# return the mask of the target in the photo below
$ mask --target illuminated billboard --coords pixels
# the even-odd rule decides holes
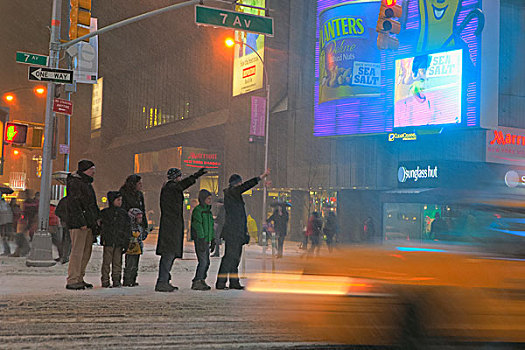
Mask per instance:
[[[317,0],[317,34],[314,99],[314,136],[331,136],[388,133],[407,128],[411,130],[429,125],[445,125],[462,128],[480,126],[481,34],[484,23],[484,16],[481,11],[482,0],[398,0],[397,4],[402,5],[404,24],[398,37],[400,45],[398,50],[378,50],[376,28],[381,1],[377,0]]]
[[[462,49],[440,53],[423,55],[397,60],[395,66],[396,78],[395,82],[394,113],[394,128],[399,127],[461,123],[462,72]]]

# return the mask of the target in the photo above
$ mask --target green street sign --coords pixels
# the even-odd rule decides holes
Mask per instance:
[[[261,34],[273,37],[274,29],[273,18],[253,15],[232,11],[196,5],[195,10],[195,20],[196,24],[201,25],[217,27],[221,27]]]
[[[34,64],[38,65],[47,66],[49,57],[47,56],[29,53],[21,52],[17,52],[16,55],[16,62],[20,63],[29,64]]]

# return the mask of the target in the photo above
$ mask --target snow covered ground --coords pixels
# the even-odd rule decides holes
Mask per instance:
[[[47,268],[30,268],[25,266],[25,258],[0,257],[0,349],[28,348],[32,349],[101,348],[124,348],[231,349],[306,348],[319,347],[317,343],[305,342],[287,325],[270,318],[269,311],[274,306],[271,295],[263,295],[242,291],[192,291],[190,287],[197,261],[191,243],[186,243],[184,260],[177,260],[172,271],[173,281],[181,290],[171,293],[155,293],[154,286],[158,269],[158,258],[155,254],[154,242],[150,241],[141,260],[137,287],[109,289],[100,288],[100,272],[102,247],[94,246],[91,260],[87,268],[86,281],[95,284],[95,289],[82,291],[70,291],[65,289],[66,265],[58,265]],[[246,270],[248,274],[262,270],[265,262],[260,247],[253,245],[247,248]],[[208,281],[213,286],[220,259],[212,258]],[[300,254],[293,242],[287,249],[291,255]],[[270,257],[265,266],[271,268]]]

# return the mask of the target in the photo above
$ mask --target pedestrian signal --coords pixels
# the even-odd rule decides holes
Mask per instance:
[[[7,122],[5,127],[4,140],[5,142],[17,144],[25,144],[26,142],[28,129],[28,125],[19,123],[11,122]]]

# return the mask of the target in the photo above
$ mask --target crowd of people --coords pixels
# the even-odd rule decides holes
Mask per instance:
[[[92,247],[98,236],[103,249],[101,272],[101,286],[105,288],[126,286],[131,287],[138,286],[137,280],[140,258],[144,251],[143,242],[151,231],[148,225],[141,176],[134,174],[127,177],[124,184],[118,191],[109,191],[106,195],[108,206],[100,211],[92,184],[95,176],[95,164],[88,160],[81,160],[78,164],[78,170],[68,175],[66,184],[67,196],[58,201],[50,201],[49,232],[60,256],[55,260],[65,263],[69,262],[65,289],[80,290],[94,287],[84,279],[87,265],[91,257]],[[192,210],[190,230],[198,262],[191,286],[192,290],[211,290],[206,282],[211,256],[220,257],[220,243],[224,239],[225,249],[220,265],[215,285],[215,289],[244,289],[239,281],[238,270],[243,246],[250,241],[250,222],[242,195],[269,175],[268,170],[259,176],[244,182],[239,174],[230,175],[228,187],[224,191],[224,198],[217,201],[220,205],[216,217],[212,213],[212,194],[203,188],[198,195],[198,205]],[[155,292],[173,292],[179,288],[171,284],[172,277],[170,272],[176,259],[183,259],[184,222],[183,211],[184,191],[196,183],[197,179],[208,172],[203,168],[184,179],[181,169],[172,168],[167,171],[167,179],[162,188],[160,198],[161,214],[156,253],[160,258]],[[0,201],[0,231],[4,248],[4,255],[23,256],[29,252],[29,245],[24,237],[31,239],[36,229],[39,197],[38,192],[34,198],[27,198],[22,212],[14,199],[8,205],[2,197]],[[323,220],[318,212],[313,212],[308,222],[302,247],[310,254],[318,253],[324,237],[330,253],[333,249],[338,229],[335,213],[329,212],[323,226]],[[275,234],[277,246],[277,258],[282,258],[284,242],[287,232],[289,217],[285,204],[279,203],[270,217],[266,220],[266,224]],[[16,224],[22,221],[25,229],[17,239],[25,242],[17,242],[17,251],[11,254],[8,239],[17,231]]]
[[[149,233],[143,194],[141,177],[135,174],[129,176],[119,191],[107,192],[108,206],[100,212],[92,184],[95,176],[95,164],[88,160],[81,160],[78,164],[78,170],[67,176],[67,196],[62,199],[55,211],[62,212],[59,208],[61,203],[65,203],[65,215],[60,219],[71,236],[71,247],[66,288],[72,290],[81,290],[94,287],[84,279],[86,268],[91,256],[92,245],[99,233],[103,249],[103,258],[101,272],[101,287],[136,286],[140,258],[144,250],[143,242]],[[192,211],[191,224],[191,234],[194,241],[198,263],[191,288],[195,290],[210,290],[211,288],[206,282],[211,253],[218,254],[218,240],[225,239],[225,252],[222,258],[215,286],[217,290],[245,288],[239,283],[238,270],[243,245],[249,242],[246,212],[242,194],[253,187],[269,175],[269,170],[259,176],[243,182],[241,177],[235,174],[230,177],[228,187],[224,192],[223,212],[219,214],[215,221],[211,212],[212,194],[206,190],[199,191],[199,205]],[[176,259],[181,259],[183,255],[184,223],[183,214],[184,190],[196,183],[197,179],[206,173],[205,167],[187,177],[183,178],[181,169],[172,168],[167,171],[167,180],[162,188],[160,198],[161,217],[156,250],[156,254],[160,256],[159,269],[155,290],[159,292],[173,292],[179,288],[171,284],[172,277],[170,272]],[[122,278],[122,262],[124,254],[124,272]],[[218,229],[221,235],[215,234]]]

